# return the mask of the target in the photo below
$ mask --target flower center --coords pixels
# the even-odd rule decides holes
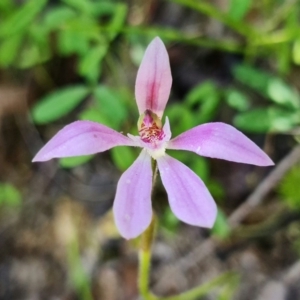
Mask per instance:
[[[146,110],[140,117],[138,123],[138,128],[140,136],[143,142],[150,143],[155,145],[157,142],[162,140],[165,136],[164,132],[163,132],[161,120],[159,119],[157,115],[149,110]]]

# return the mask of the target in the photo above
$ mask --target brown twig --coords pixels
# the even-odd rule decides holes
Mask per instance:
[[[258,186],[252,194],[248,197],[244,203],[233,212],[229,218],[229,223],[232,228],[234,228],[252,211],[254,207],[258,206],[263,200],[268,193],[275,187],[284,176],[296,163],[300,161],[300,145],[298,145],[285,157],[284,157],[276,167]]]

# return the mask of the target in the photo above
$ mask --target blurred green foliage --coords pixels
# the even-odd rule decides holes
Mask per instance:
[[[28,68],[49,60],[56,55],[61,56],[76,55],[78,59],[77,72],[90,83],[96,83],[101,73],[101,65],[107,54],[111,43],[115,40],[118,35],[123,34],[130,39],[137,37],[142,40],[145,35],[149,38],[158,35],[166,40],[201,46],[217,48],[229,51],[244,53],[251,57],[262,55],[275,58],[280,72],[287,73],[292,62],[299,63],[299,6],[297,0],[285,1],[272,0],[259,2],[251,0],[231,0],[226,11],[222,10],[208,1],[178,0],[168,0],[202,15],[215,19],[242,36],[244,40],[228,38],[211,38],[200,35],[199,36],[185,33],[171,27],[135,26],[128,22],[128,11],[132,8],[128,1],[88,0],[63,0],[52,3],[48,0],[27,0],[21,5],[12,0],[2,0],[0,6],[0,66],[4,67],[13,66],[23,68]]]
[[[237,276],[235,276],[237,277],[230,281],[228,279],[227,285],[220,289],[217,296],[216,295],[216,300],[230,300],[234,299],[235,295],[236,292],[240,284],[241,279]]]
[[[45,124],[50,123],[57,120],[66,115],[72,110],[81,102],[82,102],[89,92],[88,88],[84,85],[78,86],[73,85],[73,86],[58,90],[55,91],[39,101],[32,110],[32,117],[36,124]]]
[[[278,187],[279,194],[281,195],[282,199],[291,209],[296,210],[300,210],[300,188],[299,184],[300,176],[300,167],[299,165],[292,168],[280,183]]]
[[[240,83],[243,87],[230,89],[225,96],[227,104],[240,112],[234,117],[234,125],[246,131],[260,133],[275,132],[285,132],[290,130],[300,124],[300,97],[296,88],[288,84],[282,79],[262,70],[260,70],[248,65],[239,65],[234,68],[234,74],[236,81]],[[252,94],[252,99],[248,97]]]
[[[169,206],[167,206],[162,216],[161,216],[159,225],[164,229],[166,234],[170,236],[176,234],[178,228],[180,223],[179,219],[174,215]]]
[[[84,77],[88,83],[95,84],[99,78],[101,71],[101,62],[107,53],[109,46],[123,26],[127,15],[127,5],[116,1],[63,0],[56,6],[51,5],[49,0],[30,0],[21,5],[16,4],[12,1],[8,1],[0,7],[1,18],[0,25],[0,40],[1,44],[0,53],[0,66],[5,67],[12,66],[20,68],[27,68],[32,67],[49,60],[56,55],[63,56],[76,55],[78,59],[77,68],[78,74]],[[100,30],[100,25],[105,26],[105,31]]]
[[[232,17],[230,18],[236,21],[241,21],[245,16],[251,7],[253,0],[242,0],[244,1],[238,0],[231,0],[228,12],[228,16]]]
[[[83,156],[78,156],[61,158],[59,159],[59,163],[62,168],[67,168],[65,169],[73,168],[80,165],[84,164],[90,161],[93,157],[93,155],[87,155]]]
[[[20,192],[12,185],[8,183],[0,183],[0,208],[3,207],[11,207],[13,208],[21,205],[22,204],[22,200]]]
[[[218,212],[216,220],[214,225],[212,229],[212,234],[217,237],[221,239],[225,239],[230,236],[231,231],[230,227],[227,221],[227,218],[223,211],[220,209],[218,209]]]
[[[78,293],[81,297],[78,299],[87,300],[92,300],[93,298],[91,290],[91,280],[84,267],[84,263],[82,261],[80,253],[78,235],[74,235],[73,241],[71,239],[67,245],[67,261],[69,269],[70,275],[70,283]]]

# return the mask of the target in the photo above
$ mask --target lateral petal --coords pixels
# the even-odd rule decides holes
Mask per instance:
[[[152,177],[151,158],[144,149],[136,160],[122,175],[118,183],[113,208],[114,216],[116,225],[120,233],[124,238],[129,239],[134,238],[141,234],[150,224],[152,216],[151,196],[152,184]]]
[[[159,118],[161,118],[168,100],[172,83],[172,79],[168,54],[166,49],[160,38],[156,37],[149,45],[147,48],[137,74],[135,89],[135,94],[139,112],[140,114],[144,113],[147,109],[157,114]]]
[[[158,166],[162,182],[167,192],[171,209],[177,218],[186,223],[197,226],[211,228],[215,221],[217,213],[217,208],[213,199],[202,180],[191,170],[181,162],[167,155],[166,155],[157,159]]]
[[[267,154],[261,150],[258,146],[242,133],[230,125],[224,123],[217,122],[213,123],[209,123],[197,126],[179,135],[168,143],[168,149],[188,150],[196,153],[199,155],[214,158],[222,159],[235,162],[250,164],[261,166],[269,166],[274,164]]]
[[[134,142],[127,137],[110,128],[98,123],[89,121],[76,121],[66,126],[57,133],[36,155],[33,159],[33,162],[40,161],[46,161],[52,159],[52,158],[67,157],[93,154],[104,151],[116,146],[134,146]]]
[[[172,134],[171,132],[170,125],[168,117],[165,118],[165,123],[163,127],[163,129],[165,136],[163,140],[165,142],[170,140]]]

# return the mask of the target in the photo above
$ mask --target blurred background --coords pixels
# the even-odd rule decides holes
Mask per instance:
[[[172,92],[165,115],[169,117],[173,136],[201,123],[219,121],[234,125],[248,136],[274,160],[275,166],[266,168],[202,158],[193,153],[169,152],[196,172],[204,181],[220,207],[217,221],[212,231],[186,225],[178,221],[170,211],[165,191],[159,181],[153,201],[160,222],[153,250],[151,289],[158,295],[173,295],[205,282],[229,270],[236,272],[238,279],[211,291],[203,299],[231,300],[300,300],[300,148],[299,144],[300,124],[300,4],[298,0],[148,0],[115,1],[102,0],[0,0],[0,300],[93,300],[123,300],[140,299],[137,290],[137,240],[125,241],[116,230],[111,210],[118,179],[138,155],[138,149],[118,147],[98,155],[55,160],[44,163],[31,163],[33,156],[64,125],[79,119],[96,121],[109,126],[120,132],[137,134],[136,124],[138,113],[134,98],[134,87],[136,72],[148,43],[157,35],[165,42],[170,57],[173,79]]]

